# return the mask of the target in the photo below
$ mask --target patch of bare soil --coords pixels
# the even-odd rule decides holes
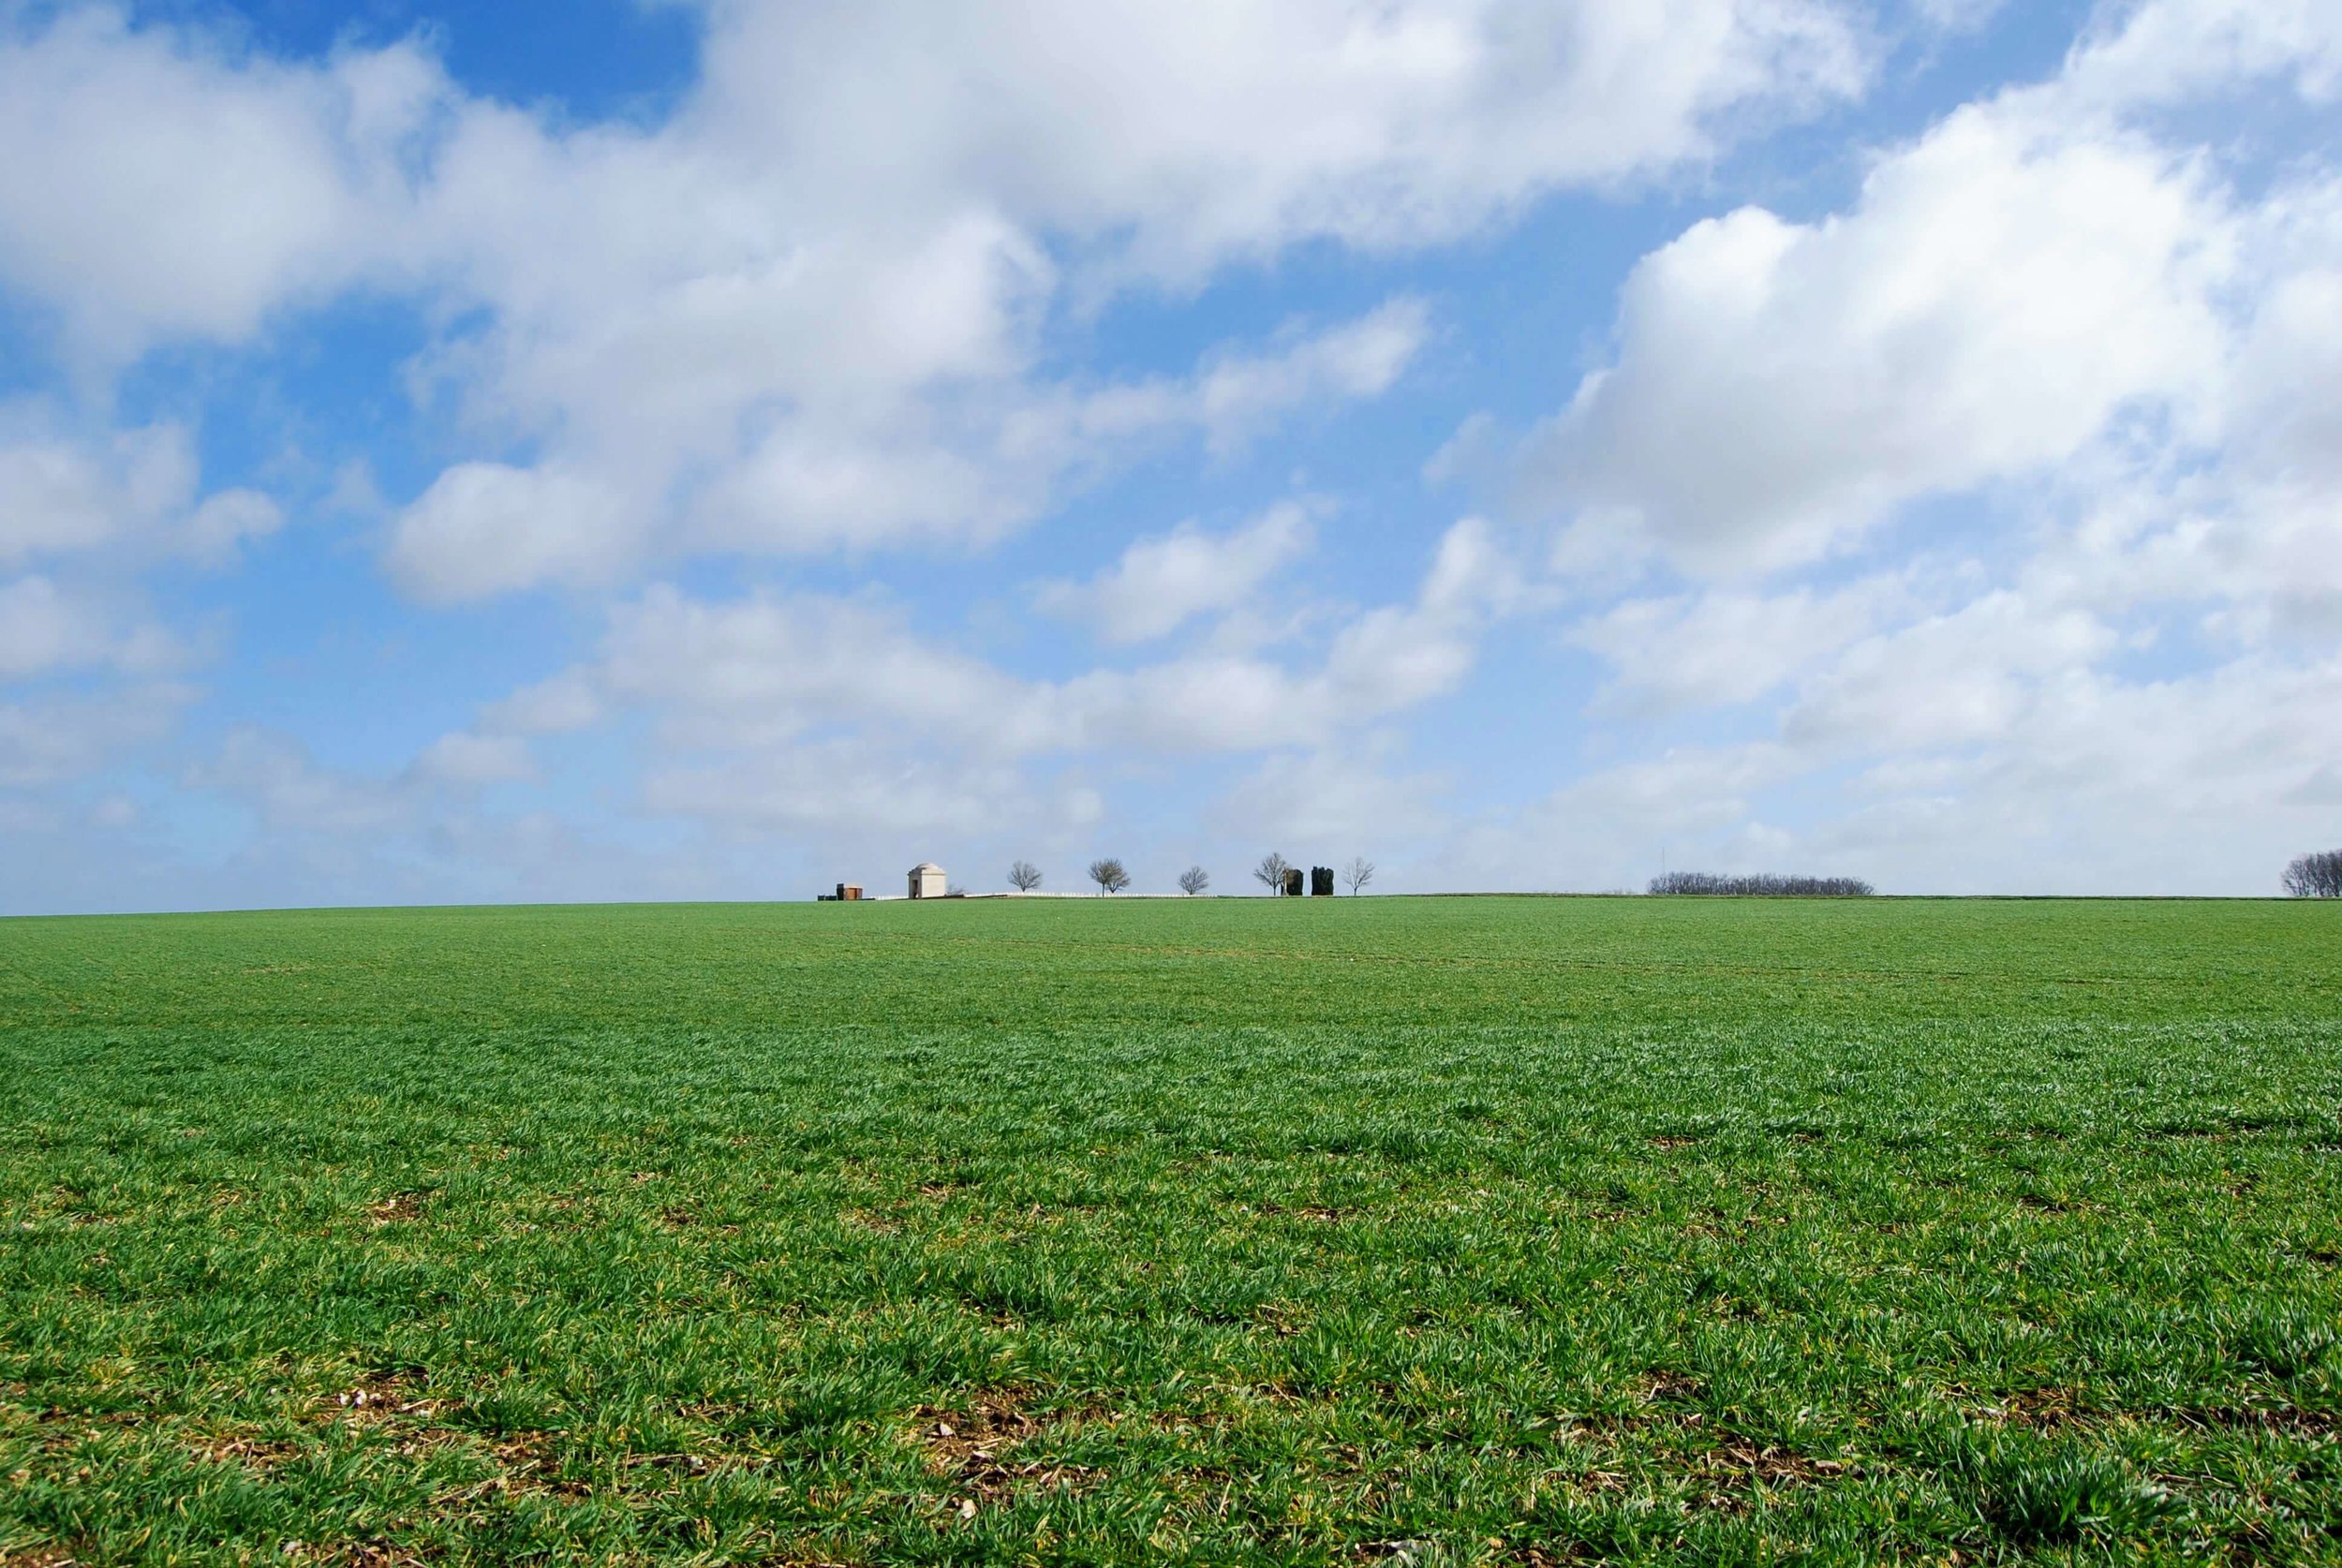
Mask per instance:
[[[1701,1382],[1676,1372],[1653,1369],[1640,1381],[1641,1409],[1565,1418],[1560,1427],[1567,1435],[1594,1447],[1605,1456],[1604,1464],[1575,1478],[1579,1488],[1603,1493],[1628,1489],[1627,1476],[1611,1467],[1628,1439],[1669,1432],[1668,1451],[1649,1452],[1645,1457],[1667,1473],[1694,1482],[1701,1506],[1733,1513],[1746,1508],[1756,1490],[1773,1491],[1823,1485],[1857,1472],[1853,1462],[1752,1442],[1709,1423],[1703,1413],[1680,1407],[1704,1391]]]
[[[490,1444],[490,1452],[501,1471],[491,1486],[497,1490],[572,1498],[590,1496],[593,1489],[588,1482],[560,1475],[556,1433],[535,1430],[509,1433]]]
[[[324,1568],[423,1568],[433,1558],[381,1541],[320,1543],[289,1541],[280,1549],[284,1560],[289,1563],[320,1565]]]
[[[1032,1491],[1080,1491],[1094,1484],[1099,1472],[1089,1467],[1017,1457],[1016,1449],[1066,1422],[1038,1419],[1025,1410],[1021,1397],[1012,1390],[980,1394],[957,1411],[930,1406],[919,1408],[916,1438],[930,1472],[952,1478],[958,1494],[954,1507],[961,1518],[972,1518],[984,1507],[1001,1505]]]
[[[1512,1568],[1566,1568],[1566,1565],[1600,1561],[1600,1554],[1592,1548],[1576,1543],[1523,1545],[1497,1560]]]
[[[422,1194],[409,1191],[393,1194],[367,1206],[366,1213],[370,1225],[377,1229],[417,1220],[422,1214],[424,1199]]]
[[[299,1445],[288,1440],[259,1438],[245,1432],[225,1431],[201,1439],[191,1445],[193,1452],[200,1458],[215,1464],[238,1463],[259,1474],[264,1475],[298,1457],[301,1450]]]
[[[1712,1509],[1729,1513],[1743,1511],[1756,1489],[1774,1491],[1818,1486],[1850,1475],[1855,1468],[1846,1461],[1803,1455],[1777,1447],[1735,1442],[1701,1454],[1692,1473],[1703,1487],[1702,1504]]]
[[[90,1560],[81,1555],[82,1547],[62,1545],[37,1545],[28,1546],[0,1549],[0,1568],[82,1568]]]
[[[1976,1418],[1992,1425],[2013,1427],[2047,1433],[2092,1424],[2092,1417],[2077,1408],[2073,1392],[2063,1388],[2041,1388],[2012,1391],[1973,1411]]]
[[[2316,1438],[2333,1437],[2342,1426],[2333,1413],[2302,1410],[2292,1406],[2206,1406],[2160,1413],[2182,1424],[2202,1429],[2258,1429],[2289,1435]]]
[[[1654,1405],[1696,1399],[1705,1392],[1706,1386],[1703,1381],[1689,1375],[1666,1369],[1655,1368],[1644,1374],[1638,1384],[1638,1394],[1645,1404]]]
[[[373,1426],[403,1418],[431,1419],[461,1405],[461,1399],[431,1398],[422,1376],[410,1371],[367,1371],[326,1399],[324,1413],[330,1417],[353,1426]]]
[[[1484,1557],[1433,1542],[1407,1540],[1371,1542],[1357,1547],[1356,1555],[1362,1561],[1383,1564],[1386,1568],[1430,1568],[1471,1561],[1485,1561],[1510,1568],[1564,1568],[1567,1565],[1603,1561],[1594,1550],[1573,1542],[1521,1544],[1508,1545],[1493,1537],[1486,1544],[1491,1555]]]

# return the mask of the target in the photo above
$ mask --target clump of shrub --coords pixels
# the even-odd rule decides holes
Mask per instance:
[[[1787,876],[1769,873],[1731,876],[1692,871],[1670,872],[1653,879],[1648,891],[1656,895],[1827,896],[1869,896],[1876,892],[1872,884],[1857,878],[1836,877]]]
[[[1957,1435],[1947,1478],[1966,1494],[1979,1522],[2004,1541],[2022,1547],[2069,1546],[2088,1540],[2100,1542],[2144,1535],[2184,1504],[2170,1490],[2141,1473],[2124,1456],[2072,1438],[1971,1427]]]
[[[2232,1354],[2242,1362],[2282,1381],[2299,1378],[2321,1368],[2336,1347],[2337,1337],[2333,1325],[2320,1316],[2297,1308],[2261,1309],[2243,1314],[2226,1323],[2224,1337]]]
[[[2076,1542],[2085,1536],[2124,1537],[2149,1527],[2174,1503],[2167,1491],[2136,1476],[2127,1466],[2111,1456],[2069,1451],[2036,1456],[1995,1455],[1981,1467],[1985,1516],[2003,1536],[2019,1543],[2059,1544]]]

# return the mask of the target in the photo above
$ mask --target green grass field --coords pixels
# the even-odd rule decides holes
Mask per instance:
[[[2283,904],[1372,899],[432,910],[0,922],[0,1561],[38,1562],[1354,1563],[2342,1561],[2342,909]]]

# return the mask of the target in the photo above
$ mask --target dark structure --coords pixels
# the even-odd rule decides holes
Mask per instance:
[[[1335,872],[1331,867],[1312,867],[1310,875],[1310,889],[1312,896],[1332,896],[1335,893]]]
[[[1297,897],[1303,895],[1303,873],[1298,867],[1287,867],[1283,874],[1282,895]]]

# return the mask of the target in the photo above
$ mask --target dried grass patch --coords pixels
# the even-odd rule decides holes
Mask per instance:
[[[426,1195],[410,1191],[403,1191],[389,1196],[368,1206],[365,1211],[370,1224],[375,1229],[419,1220],[423,1211]]]
[[[960,1494],[956,1506],[961,1517],[972,1517],[980,1508],[1004,1505],[1033,1492],[1079,1492],[1096,1484],[1102,1472],[1090,1467],[1016,1456],[1017,1449],[1050,1432],[1065,1430],[1081,1423],[1082,1417],[1038,1418],[1026,1410],[1023,1396],[1015,1391],[995,1391],[976,1396],[961,1408],[919,1407],[916,1439],[929,1472],[951,1479]]]

